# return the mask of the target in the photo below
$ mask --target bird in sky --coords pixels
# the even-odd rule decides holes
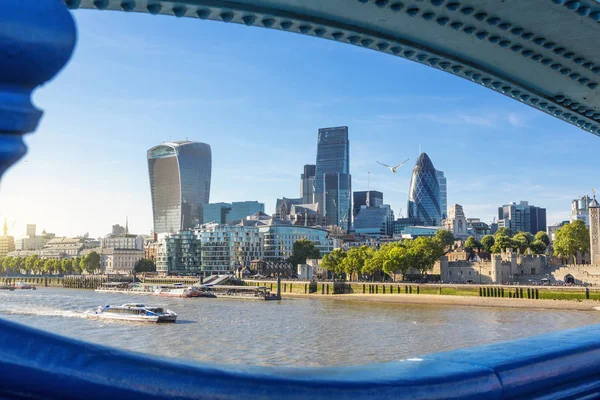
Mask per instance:
[[[399,164],[394,167],[387,165],[378,161],[376,162],[379,164],[388,168],[392,173],[396,173],[397,169],[406,163],[409,159],[406,159],[406,160]]]

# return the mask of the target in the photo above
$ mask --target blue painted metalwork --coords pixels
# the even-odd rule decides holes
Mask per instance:
[[[69,8],[88,8],[170,15],[229,22],[294,32],[351,44],[398,56],[442,70],[489,88],[600,136],[600,97],[596,90],[600,82],[600,54],[597,50],[597,39],[600,33],[600,2],[592,0],[571,1],[567,0],[306,0],[178,0],[64,0]]]
[[[309,399],[507,399],[526,398],[553,399],[594,398],[600,395],[600,354],[599,325],[558,332],[511,342],[482,346],[387,363],[345,367],[307,368],[291,368],[204,364],[162,359],[86,343],[44,332],[11,322],[0,320],[0,399],[149,399]]]
[[[59,0],[3,0],[1,5],[0,20],[0,178],[4,171],[24,155],[27,150],[21,135],[35,130],[43,113],[32,105],[30,97],[33,90],[52,78],[65,64],[70,57],[75,43],[75,26],[72,17]]]

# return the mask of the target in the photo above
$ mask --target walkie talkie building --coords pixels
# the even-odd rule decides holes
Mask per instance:
[[[148,150],[147,154],[155,233],[167,233],[194,228],[202,223],[202,205],[209,202],[211,178],[211,167],[212,163],[210,146],[204,143],[188,141],[176,141],[178,142],[163,143]]]

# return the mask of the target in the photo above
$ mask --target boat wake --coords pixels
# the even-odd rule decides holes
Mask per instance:
[[[49,316],[53,317],[76,318],[86,318],[85,312],[80,311],[66,310],[62,310],[42,308],[25,308],[3,309],[0,308],[0,314],[20,315],[33,316]]]

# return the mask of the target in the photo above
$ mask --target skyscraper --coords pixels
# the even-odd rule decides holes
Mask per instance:
[[[421,153],[417,160],[412,173],[409,191],[408,208],[408,218],[414,218],[418,220],[422,223],[429,226],[438,226],[441,224],[442,214],[440,206],[440,190],[435,168],[430,159],[426,153]]]
[[[352,217],[351,198],[351,177],[349,173],[349,150],[348,129],[345,125],[341,127],[325,128],[319,128],[315,174],[315,199],[319,204],[319,209],[331,224],[342,226],[347,230]],[[331,189],[331,193],[326,192]],[[331,175],[339,175],[335,177]]]
[[[352,215],[351,204],[351,179],[349,174],[333,173],[326,173],[324,176],[325,187],[324,185],[323,204],[324,216],[326,217],[329,224],[338,226],[347,232],[350,227]]]
[[[499,225],[510,229],[513,233],[517,233],[518,231],[529,232],[535,235],[538,231],[546,231],[546,209],[530,205],[527,201],[522,201],[518,204],[513,202],[498,208],[498,221]]]
[[[152,147],[147,153],[155,233],[168,233],[196,227],[202,223],[202,205],[209,202],[211,177],[211,149],[208,144],[189,141],[176,141],[178,142],[165,143]]]
[[[314,203],[314,197],[315,175],[316,165],[305,165],[303,174],[301,174],[301,196],[303,204],[309,204]]]
[[[447,201],[447,181],[443,171],[436,170],[436,175],[440,189],[440,207],[442,216],[442,220],[443,219],[447,218],[448,214]]]
[[[369,191],[355,191],[353,194],[353,217],[354,219],[361,209],[361,206],[375,207],[379,207],[383,205],[383,193],[378,191],[371,190]]]

